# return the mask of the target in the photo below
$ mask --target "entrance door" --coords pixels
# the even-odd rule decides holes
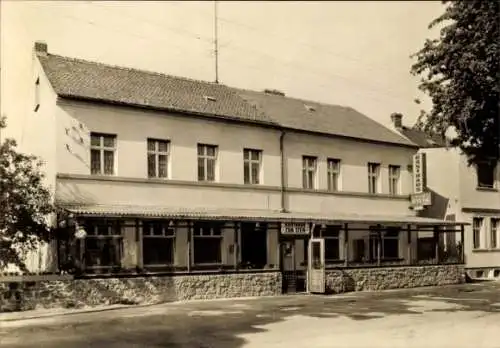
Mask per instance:
[[[303,242],[302,240],[290,239],[281,241],[281,257],[283,293],[299,293],[307,291],[305,287],[306,280],[306,271],[302,269],[297,269],[297,264],[302,261],[302,256],[297,253],[297,249],[296,247],[298,242]]]
[[[324,239],[311,239],[309,245],[308,275],[308,291],[312,293],[324,293],[326,280],[325,274]]]

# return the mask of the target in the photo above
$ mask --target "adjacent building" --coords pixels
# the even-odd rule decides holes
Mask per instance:
[[[222,85],[64,57],[48,53],[46,43],[35,43],[34,102],[27,132],[37,146],[32,151],[45,158],[48,182],[54,192],[55,202],[60,210],[57,217],[58,262],[55,268],[69,271],[79,278],[128,279],[125,287],[136,286],[148,278],[162,295],[178,298],[195,298],[273,294],[298,291],[322,292],[403,287],[461,282],[462,253],[458,247],[444,255],[439,244],[440,236],[449,233],[463,237],[460,221],[418,216],[411,206],[413,156],[419,151],[418,145],[350,108],[291,98],[276,90],[260,92],[237,89]],[[434,243],[427,254],[420,253],[419,231],[430,234]]]
[[[466,268],[471,277],[484,278],[500,278],[500,164],[496,161],[489,161],[469,166],[465,155],[457,148],[448,147],[446,140],[403,125],[401,116],[396,115],[393,120],[395,128],[405,137],[420,147],[419,154],[422,164],[422,191],[428,198],[422,207],[419,216],[423,216],[454,221],[463,221],[468,222],[465,232],[464,248]],[[449,242],[455,242],[454,238]]]

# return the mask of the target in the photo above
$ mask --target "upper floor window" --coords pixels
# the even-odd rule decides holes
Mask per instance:
[[[260,184],[260,174],[262,150],[244,149],[244,184]]]
[[[393,165],[389,165],[389,191],[391,195],[396,195],[400,193],[400,166]]]
[[[198,153],[198,181],[215,181],[216,168],[217,154],[217,146],[211,145],[199,144],[197,149]]]
[[[478,182],[477,183],[478,187],[483,188],[494,188],[496,162],[491,161],[489,162],[481,162],[476,165],[477,178]]]
[[[483,218],[479,217],[475,217],[474,219],[473,217],[473,249],[477,249],[481,247],[481,233],[483,225]]]
[[[115,162],[116,140],[116,135],[95,133],[91,133],[91,174],[98,175],[114,175],[115,171]]]
[[[368,175],[369,193],[373,194],[378,193],[379,180],[380,170],[380,164],[378,163],[368,163]]]
[[[303,188],[308,189],[314,189],[315,187],[316,177],[317,161],[317,157],[305,156],[303,156]]]
[[[168,163],[169,147],[169,143],[167,140],[147,139],[147,160],[148,178],[168,178]]]
[[[327,164],[328,188],[329,191],[338,191],[339,189],[340,173],[340,163],[341,163],[339,159],[331,159],[331,158],[327,160]]]

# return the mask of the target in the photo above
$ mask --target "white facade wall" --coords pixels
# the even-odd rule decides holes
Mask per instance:
[[[249,125],[241,125],[184,116],[119,107],[93,105],[84,102],[59,102],[57,113],[57,171],[60,175],[57,193],[58,200],[66,202],[173,206],[192,208],[226,208],[279,210],[281,206],[280,189],[281,182],[280,161],[280,131]],[[411,178],[407,169],[415,150],[410,148],[375,144],[337,138],[288,133],[285,137],[284,144],[286,160],[287,186],[291,192],[287,194],[287,208],[292,211],[321,213],[354,212],[369,214],[402,215],[412,214],[408,207],[408,195],[411,189]],[[113,178],[101,178],[90,176],[90,159],[89,136],[90,132],[117,134],[116,173]],[[147,137],[170,140],[169,178],[165,180],[147,180]],[[197,183],[197,143],[217,145],[219,149],[215,183]],[[261,185],[243,185],[243,148],[262,149]],[[303,155],[318,156],[317,183],[317,190],[302,190],[302,159]],[[327,193],[327,175],[326,160],[330,157],[341,159],[341,193]],[[381,194],[368,196],[367,162],[380,162],[382,167],[380,180]],[[393,197],[388,194],[388,165],[399,165],[401,169],[401,194]]]

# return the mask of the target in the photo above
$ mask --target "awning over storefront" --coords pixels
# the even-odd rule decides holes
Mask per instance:
[[[157,206],[133,205],[103,205],[95,204],[91,205],[85,204],[58,204],[59,207],[79,216],[145,218],[195,219],[206,220],[254,221],[265,222],[265,221],[274,222],[304,222],[329,224],[348,223],[387,224],[408,224],[424,226],[449,226],[466,225],[469,223],[454,221],[448,221],[437,219],[405,215],[381,215],[334,213],[328,214],[321,214],[301,212],[284,212],[268,210],[217,209],[187,208],[181,208]]]

